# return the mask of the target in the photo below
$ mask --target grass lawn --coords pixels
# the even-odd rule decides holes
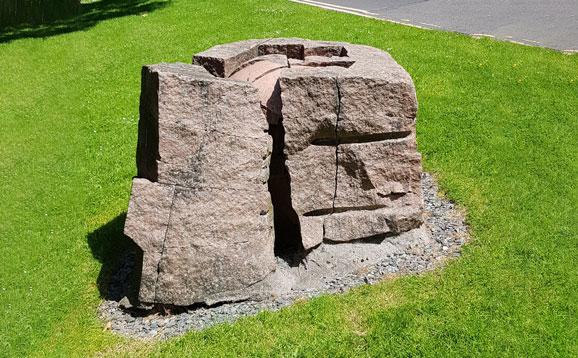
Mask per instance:
[[[0,357],[136,356],[215,357],[378,357],[453,356],[578,357],[578,56],[444,32],[435,32],[332,12],[280,0],[197,1],[175,0],[167,3],[132,0],[117,1],[124,6],[117,11],[113,0],[105,0],[92,11],[90,23],[67,23],[60,27],[0,34],[0,136]],[[437,173],[448,196],[466,209],[473,236],[462,257],[442,270],[358,288],[345,295],[325,296],[272,313],[267,313],[164,342],[145,342],[121,338],[103,330],[97,315],[102,286],[123,248],[131,243],[121,234],[135,165],[141,65],[163,62],[190,62],[192,54],[218,44],[245,39],[281,36],[343,41],[386,48],[414,79],[419,99],[418,140],[426,170]],[[34,38],[59,32],[64,34]]]

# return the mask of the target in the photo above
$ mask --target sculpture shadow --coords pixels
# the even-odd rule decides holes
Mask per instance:
[[[85,3],[81,4],[77,14],[70,17],[36,25],[24,24],[13,27],[0,28],[0,43],[26,38],[44,38],[56,35],[84,30],[94,26],[102,21],[125,16],[149,13],[164,7],[169,4],[170,0],[102,0],[91,3]]]
[[[87,235],[87,241],[93,255],[102,265],[97,281],[97,285],[101,297],[107,300],[119,301],[126,295],[131,302],[136,302],[139,286],[142,261],[142,250],[130,239],[123,232],[126,217],[126,213],[118,216],[98,229]]]

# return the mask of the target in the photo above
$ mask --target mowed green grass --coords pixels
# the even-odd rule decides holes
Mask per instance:
[[[22,39],[0,45],[0,196],[0,357],[134,356],[247,357],[447,357],[498,356],[521,357],[578,357],[578,56],[449,33],[423,30],[309,7],[280,0],[206,1],[174,0],[145,16],[133,15],[107,20],[85,30],[43,39]],[[97,307],[102,300],[98,285],[113,266],[128,241],[121,234],[135,163],[141,65],[163,62],[190,62],[192,54],[217,44],[246,39],[280,36],[345,41],[375,46],[389,51],[414,79],[419,99],[418,140],[426,170],[436,173],[446,194],[466,210],[473,237],[459,260],[436,272],[386,281],[378,285],[360,287],[347,294],[322,297],[290,307],[164,342],[130,340],[102,331],[104,323],[97,319]]]

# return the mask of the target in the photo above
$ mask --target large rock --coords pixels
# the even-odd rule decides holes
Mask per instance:
[[[139,297],[142,302],[188,305],[198,302],[212,303],[227,300],[238,300],[250,295],[250,286],[264,279],[275,268],[273,251],[272,212],[267,186],[269,161],[271,152],[271,138],[265,133],[267,122],[260,106],[258,90],[249,83],[218,78],[210,74],[203,67],[181,64],[161,64],[143,67],[141,107],[137,161],[140,179],[135,177],[124,232],[133,239],[143,251],[143,267]]]
[[[304,248],[309,249],[325,241],[340,242],[378,236],[393,235],[418,227],[422,224],[421,161],[415,138],[417,103],[414,86],[409,75],[385,52],[368,47],[346,44],[325,44],[314,51],[315,42],[300,42],[309,49],[303,59],[290,61],[291,68],[281,72],[282,121],[285,132],[285,146],[286,164],[291,180],[292,205],[298,216]]]
[[[138,177],[134,178],[125,231],[143,250],[142,276],[139,297],[142,302],[182,305],[231,301],[279,291],[275,284],[275,255],[307,254],[321,245],[382,238],[403,233],[422,226],[421,157],[417,151],[415,131],[417,104],[412,78],[385,52],[367,46],[289,38],[252,40],[216,46],[193,57],[193,64],[160,64],[143,67],[137,159]]]

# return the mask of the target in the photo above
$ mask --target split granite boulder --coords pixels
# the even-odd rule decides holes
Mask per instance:
[[[139,299],[143,303],[186,305],[238,300],[268,293],[267,279],[276,270],[275,255],[298,254],[303,256],[324,243],[336,243],[396,235],[422,226],[421,157],[417,150],[415,131],[417,104],[412,78],[386,52],[365,45],[292,39],[251,40],[217,46],[194,56],[192,65],[177,63],[143,67],[137,157],[138,177],[134,179],[124,232],[144,251]]]

